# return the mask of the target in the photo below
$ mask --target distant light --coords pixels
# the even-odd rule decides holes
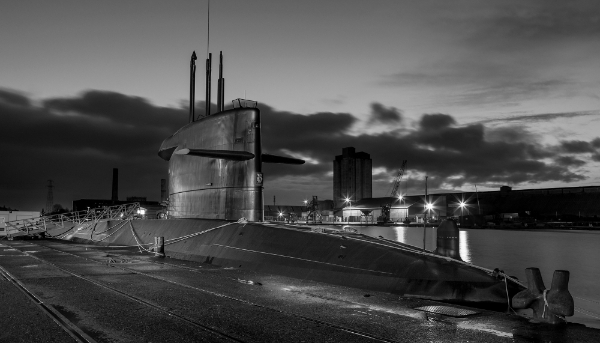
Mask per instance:
[[[427,209],[430,210],[433,208],[433,204],[429,203],[427,203],[426,206]]]
[[[400,194],[398,197],[398,200],[402,200],[403,198],[402,194],[401,196]]]
[[[465,203],[461,201],[459,204],[460,207],[462,208],[466,206],[466,203]]]
[[[303,201],[305,205],[309,202],[306,200]]]
[[[350,198],[345,198],[344,202],[345,201],[346,202],[350,202]]]
[[[279,216],[283,216],[283,213],[281,212],[279,212]]]

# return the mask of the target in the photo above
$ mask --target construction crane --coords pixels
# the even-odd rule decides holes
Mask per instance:
[[[381,215],[378,219],[378,223],[382,223],[384,224],[390,221],[390,214],[392,205],[395,200],[399,198],[398,190],[403,176],[406,168],[407,160],[403,160],[401,167],[396,176],[394,181],[390,195],[391,198],[389,202],[383,205],[381,211]]]

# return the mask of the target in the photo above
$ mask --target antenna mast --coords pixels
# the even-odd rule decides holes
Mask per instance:
[[[220,52],[219,73],[218,85],[217,102],[217,111],[220,112],[224,110],[224,99],[225,83],[225,79],[221,76],[223,76],[223,58],[222,51]]]
[[[195,121],[195,76],[196,68],[195,61],[197,57],[194,50],[190,61],[190,105],[189,122],[191,122]]]

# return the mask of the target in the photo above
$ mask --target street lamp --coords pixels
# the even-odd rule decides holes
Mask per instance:
[[[459,206],[461,210],[461,217],[463,216],[463,212],[464,208],[466,205],[467,204],[462,201],[460,201]]]
[[[429,217],[431,217],[431,209],[433,208],[433,204],[431,203],[426,203],[426,209],[427,207]]]

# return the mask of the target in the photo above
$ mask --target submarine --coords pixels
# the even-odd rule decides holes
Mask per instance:
[[[263,163],[304,164],[303,160],[263,153],[261,142],[261,113],[257,102],[244,99],[234,99],[232,108],[225,110],[225,80],[223,76],[223,57],[220,53],[217,112],[210,114],[210,80],[212,55],[206,60],[206,107],[204,116],[196,118],[194,107],[196,56],[194,51],[190,61],[190,113],[188,123],[163,141],[157,153],[168,164],[169,197],[166,217],[162,219],[132,220],[104,220],[79,224],[59,237],[65,240],[87,244],[140,247],[140,252],[163,254],[169,257],[207,263],[221,267],[238,268],[374,291],[386,292],[403,297],[412,297],[504,311],[516,294],[527,291],[523,284],[501,272],[488,270],[462,261],[458,251],[458,228],[452,220],[442,222],[438,231],[438,246],[436,251],[428,251],[411,245],[364,235],[355,231],[323,226],[314,226],[265,222],[263,208],[264,175],[262,169]]]

